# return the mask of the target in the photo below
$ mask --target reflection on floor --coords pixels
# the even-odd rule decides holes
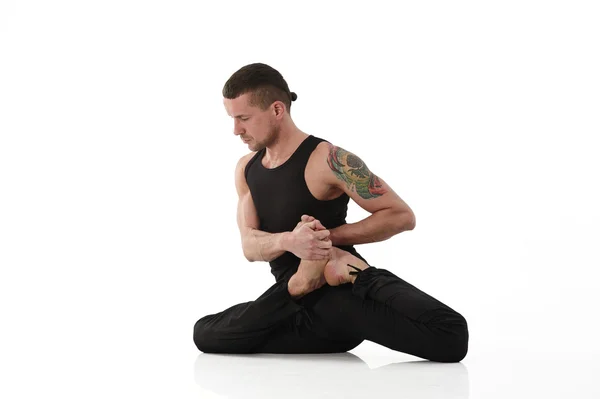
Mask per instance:
[[[417,399],[434,398],[469,398],[469,380],[466,366],[462,363],[439,363],[427,361],[410,361],[390,364],[372,369],[360,358],[352,353],[313,355],[280,355],[270,354],[248,355],[220,355],[199,353],[195,363],[195,381],[202,389],[214,393],[216,397],[237,398],[311,398],[359,398],[363,399],[388,397]]]

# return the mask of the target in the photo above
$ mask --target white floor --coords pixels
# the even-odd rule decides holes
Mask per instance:
[[[514,352],[475,354],[458,363],[445,364],[425,361],[401,354],[387,353],[380,349],[373,353],[373,344],[365,344],[352,352],[336,355],[274,355],[232,356],[201,354],[195,360],[195,381],[203,397],[214,398],[440,398],[600,398],[600,389],[596,381],[600,373],[597,361],[593,355],[555,355]]]
[[[365,343],[349,353],[329,355],[218,355],[198,353],[188,340],[168,346],[164,342],[154,348],[139,345],[146,340],[134,341],[132,331],[124,331],[122,339],[109,345],[91,342],[84,345],[83,339],[68,343],[43,338],[29,343],[30,353],[9,350],[2,353],[2,382],[0,386],[0,398],[58,397],[63,398],[270,398],[483,398],[600,398],[600,388],[597,381],[600,372],[596,353],[540,353],[509,350],[490,352],[476,350],[461,362],[445,364],[426,361],[389,350],[371,343]]]

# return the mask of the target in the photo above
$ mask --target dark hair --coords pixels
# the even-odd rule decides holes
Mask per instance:
[[[262,63],[254,63],[242,67],[229,78],[225,84],[222,91],[224,98],[233,99],[246,93],[251,92],[250,101],[250,106],[257,106],[264,111],[275,101],[283,101],[289,113],[291,106],[291,102],[297,99],[296,93],[290,91],[287,83],[281,74],[276,70],[270,66]]]

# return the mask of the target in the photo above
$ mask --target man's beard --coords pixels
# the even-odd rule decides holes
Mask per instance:
[[[269,128],[269,132],[268,134],[264,140],[260,142],[257,142],[255,147],[252,151],[259,151],[267,147],[269,147],[276,143],[279,139],[280,128],[277,126],[272,126]]]

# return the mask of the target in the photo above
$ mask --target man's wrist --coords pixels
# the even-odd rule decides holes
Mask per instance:
[[[280,250],[287,251],[289,251],[291,246],[291,232],[283,232],[280,234],[279,241],[279,246]]]
[[[338,244],[338,238],[336,234],[339,227],[335,227],[337,228],[329,229],[330,234],[328,238],[332,242],[332,246],[337,246]]]

